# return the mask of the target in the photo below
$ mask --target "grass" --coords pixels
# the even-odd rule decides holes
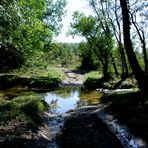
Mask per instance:
[[[102,77],[102,73],[101,75],[98,71],[92,71],[90,72],[85,74],[84,79],[84,86],[88,89],[104,88],[107,89],[119,89],[117,88],[123,89],[136,88],[138,87],[136,79],[132,77],[127,78],[123,80],[119,77],[113,77],[109,79],[107,79],[107,80]]]
[[[16,87],[14,86],[25,87],[31,88],[46,89],[55,88],[59,87],[59,85],[64,78],[65,74],[64,73],[60,68],[51,66],[49,66],[45,68],[39,68],[35,67],[27,68],[26,67],[13,71],[14,72],[0,74],[0,88],[4,89],[5,88]]]
[[[86,89],[90,89],[103,88],[112,88],[112,84],[109,84],[112,82],[109,80],[107,80],[102,77],[102,73],[101,75],[98,71],[92,71],[90,72],[86,74],[85,73],[84,80],[84,87],[85,85]]]
[[[16,70],[10,73],[13,74],[18,75],[18,76],[33,77],[43,77],[54,78],[58,78],[59,80],[63,80],[64,78],[64,72],[60,69],[54,66],[50,65],[49,66],[40,68],[38,67],[28,67],[30,68],[26,67],[22,67],[21,69]]]
[[[1,95],[0,100],[0,116],[1,126],[7,126],[12,123],[14,122],[18,125],[20,125],[20,123],[24,123],[33,127],[37,127],[37,126],[42,124],[42,115],[44,111],[48,109],[48,105],[46,103],[41,97],[36,94],[33,93],[31,94],[26,93],[19,96],[17,96],[10,100],[10,99]]]
[[[102,77],[102,74],[99,73],[99,71],[93,71],[86,73],[84,77],[84,81],[85,81],[89,78],[96,79],[98,79]]]

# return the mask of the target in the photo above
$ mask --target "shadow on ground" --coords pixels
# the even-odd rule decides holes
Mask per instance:
[[[140,137],[145,141],[148,143],[148,94],[147,94],[140,92],[132,92],[128,93],[124,93],[120,94],[115,93],[110,95],[106,95],[100,99],[105,103],[109,103],[110,105],[105,109],[110,112],[123,123],[126,124],[132,134],[136,136],[137,138]]]
[[[120,142],[117,139],[110,131],[95,114],[90,114],[84,113],[86,114],[80,114],[75,116],[71,116],[66,122],[63,130],[61,135],[58,136],[58,141],[62,141],[58,144],[60,144],[60,148],[98,148],[96,147],[103,148],[122,148],[122,146]]]
[[[24,148],[47,148],[48,140],[44,139],[32,140],[34,139],[14,139],[10,141],[9,140],[2,143],[0,143],[0,147],[3,148],[21,148],[19,147]]]

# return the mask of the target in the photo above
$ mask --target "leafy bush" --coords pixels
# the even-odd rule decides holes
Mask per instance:
[[[15,69],[20,68],[24,62],[24,59],[21,52],[11,45],[5,45],[5,46],[0,44],[0,71],[3,72],[9,71]]]
[[[98,79],[96,78],[89,78],[91,77],[87,78],[85,82],[84,81],[84,86],[88,89],[93,89],[98,87]]]

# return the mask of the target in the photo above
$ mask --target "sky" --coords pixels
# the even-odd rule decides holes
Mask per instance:
[[[67,38],[66,34],[70,26],[70,23],[72,19],[72,16],[73,12],[77,11],[85,13],[85,15],[88,15],[86,16],[93,14],[93,12],[90,8],[87,1],[85,0],[67,0],[67,4],[66,8],[67,12],[66,16],[63,19],[63,29],[62,27],[61,32],[58,37],[55,38],[56,41],[60,42],[73,43],[77,43],[83,41],[81,40],[85,40],[81,37],[76,36],[73,38],[72,36],[68,36]]]

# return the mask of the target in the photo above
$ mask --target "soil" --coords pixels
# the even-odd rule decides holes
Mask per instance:
[[[113,135],[103,122],[93,113],[90,114],[87,112],[80,113],[80,111],[78,114],[74,114],[69,117],[66,121],[63,129],[61,134],[57,137],[57,139],[59,143],[60,148],[121,148],[123,147],[116,137],[117,136]]]
[[[20,123],[13,123],[6,126],[0,126],[0,148],[35,148],[46,148],[49,142],[50,136],[50,127],[49,129],[47,118],[48,120],[48,114],[44,114],[44,121],[42,125],[38,128],[34,128],[24,125],[26,124],[20,125],[18,124]]]

